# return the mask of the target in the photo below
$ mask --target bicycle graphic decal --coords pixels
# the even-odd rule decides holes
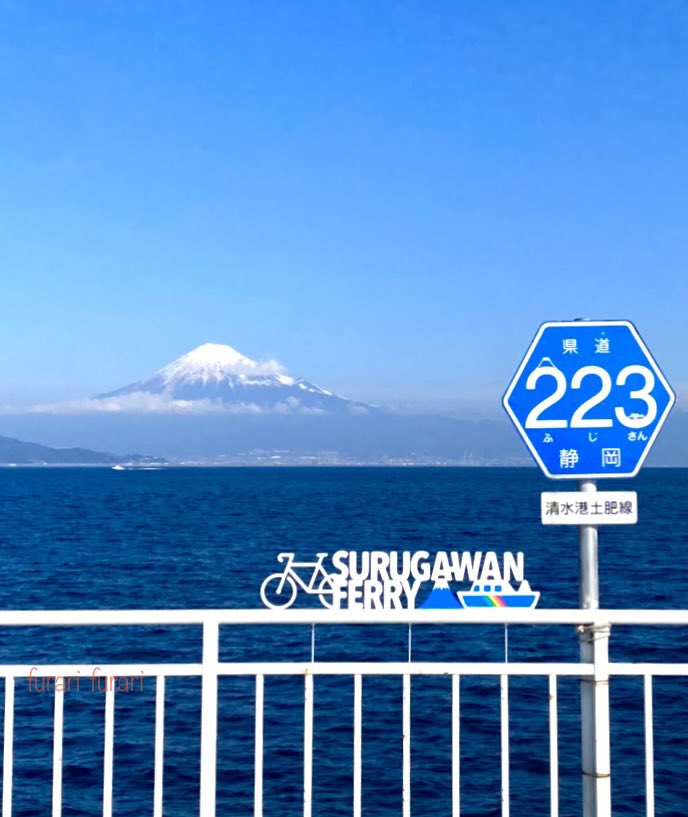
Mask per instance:
[[[328,553],[317,553],[315,562],[296,562],[294,553],[280,553],[277,557],[278,562],[286,562],[284,569],[280,572],[269,575],[262,584],[260,590],[261,599],[266,606],[273,609],[282,609],[290,607],[295,600],[299,590],[312,595],[317,595],[324,606],[330,608],[335,607],[334,598],[336,587],[333,579],[325,570],[322,564]],[[306,582],[299,572],[311,568],[310,576]]]
[[[336,551],[328,564],[329,553],[317,553],[314,561],[298,561],[294,552],[281,552],[277,557],[282,569],[267,576],[260,586],[260,598],[265,606],[272,609],[287,609],[294,604],[299,594],[316,597],[322,606],[329,609],[370,610],[414,609],[424,583],[432,582],[430,593],[420,595],[423,600],[419,607],[426,609],[445,609],[518,607],[531,608],[538,604],[540,593],[532,590],[524,575],[524,554],[506,552],[500,555],[493,552],[441,551],[434,554],[422,550],[417,552],[353,551]],[[451,590],[450,582],[471,582],[470,589]]]

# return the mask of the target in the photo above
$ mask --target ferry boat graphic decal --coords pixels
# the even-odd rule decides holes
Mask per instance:
[[[533,608],[537,605],[540,595],[540,591],[532,591],[527,580],[524,580],[516,591],[511,587],[510,583],[502,580],[493,582],[477,581],[472,585],[471,590],[466,592],[462,591],[458,592],[458,598],[464,608],[483,608],[487,607],[500,608],[512,607],[517,608]]]

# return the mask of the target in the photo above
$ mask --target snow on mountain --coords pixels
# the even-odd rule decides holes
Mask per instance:
[[[158,370],[149,378],[98,396],[93,402],[101,405],[104,410],[118,411],[226,411],[236,413],[268,413],[323,414],[347,412],[364,413],[371,411],[372,407],[344,399],[304,379],[288,375],[277,361],[254,361],[226,344],[205,343]]]
[[[205,381],[232,376],[259,375],[280,376],[284,369],[275,361],[257,362],[243,355],[228,345],[209,343],[205,343],[159,370],[157,374],[167,383],[201,379]],[[283,381],[291,383],[294,379],[285,377]]]

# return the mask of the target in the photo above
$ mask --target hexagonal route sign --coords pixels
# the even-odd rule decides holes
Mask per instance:
[[[544,323],[538,331],[503,398],[504,407],[539,465],[547,476],[555,479],[631,477],[638,473],[675,400],[674,393],[633,324],[628,321],[571,321]]]

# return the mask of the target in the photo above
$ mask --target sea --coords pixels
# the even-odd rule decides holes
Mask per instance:
[[[553,487],[535,468],[276,468],[116,470],[92,468],[10,468],[0,470],[0,600],[3,609],[259,608],[262,579],[279,568],[277,554],[290,551],[306,561],[336,550],[440,550],[524,552],[526,578],[541,595],[540,608],[578,607],[578,558],[576,529],[539,523],[539,493]],[[416,660],[577,660],[578,642],[573,626],[439,626],[320,626],[222,627],[221,660],[310,660],[313,640],[316,660],[352,662],[366,660],[407,660],[409,645]],[[647,469],[636,479],[600,483],[600,488],[637,490],[639,497],[639,524],[600,529],[600,604],[610,608],[685,608],[688,591],[688,470]],[[201,628],[194,627],[0,628],[0,663],[199,662]],[[451,816],[451,679],[441,676],[412,678],[412,814],[427,817]],[[368,817],[401,815],[402,683],[399,677],[366,677],[363,681],[363,813]],[[353,677],[315,678],[313,814],[331,817],[352,813]],[[499,679],[466,677],[461,680],[461,814],[485,817],[500,814]],[[264,814],[274,817],[302,814],[303,760],[303,678],[275,677],[265,683]],[[546,678],[513,678],[510,683],[510,804],[513,817],[549,814],[548,690]],[[155,684],[147,678],[140,688],[115,695],[114,814],[120,817],[152,816]],[[63,816],[101,814],[105,695],[86,687],[65,693]],[[254,679],[244,677],[219,680],[218,814],[249,817],[253,812]],[[16,686],[14,749],[14,817],[51,814],[52,696],[19,679]],[[198,815],[200,735],[200,680],[174,677],[167,681],[163,814],[178,817]],[[656,678],[654,684],[656,814],[665,817],[688,814],[688,678]],[[644,815],[643,692],[641,678],[611,679],[613,814]],[[575,817],[581,811],[579,685],[575,678],[559,679],[560,815]],[[688,662],[687,628],[615,627],[610,642],[612,660]]]

